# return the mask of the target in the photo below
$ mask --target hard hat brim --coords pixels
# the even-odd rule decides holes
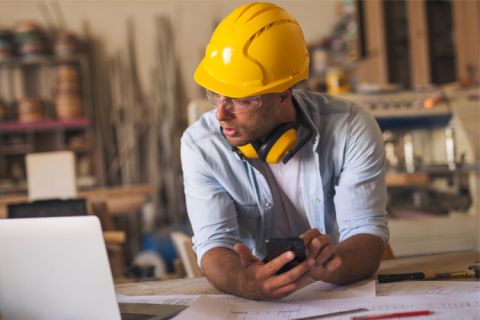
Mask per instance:
[[[280,93],[290,88],[297,83],[308,78],[308,70],[309,66],[308,63],[309,59],[307,58],[301,72],[295,75],[267,84],[268,85],[261,84],[257,86],[233,86],[230,84],[225,83],[210,75],[207,71],[204,60],[201,61],[194,74],[194,80],[201,86],[209,90],[228,97],[236,98],[240,98],[252,96],[269,93]]]

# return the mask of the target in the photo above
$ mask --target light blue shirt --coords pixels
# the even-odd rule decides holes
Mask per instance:
[[[384,144],[378,125],[371,115],[351,102],[323,94],[294,90],[293,95],[297,110],[314,132],[312,141],[302,148],[311,148],[312,152],[299,152],[302,162],[301,176],[304,208],[311,228],[316,228],[331,237],[333,244],[358,234],[370,234],[378,236],[386,242],[389,236],[386,215],[386,190],[384,176]],[[209,250],[216,247],[233,248],[236,243],[244,242],[259,259],[264,257],[264,241],[272,235],[273,204],[271,191],[264,176],[247,160],[238,155],[223,136],[214,110],[205,114],[184,132],[181,141],[181,155],[188,215],[194,232],[193,242],[199,265],[204,254]]]

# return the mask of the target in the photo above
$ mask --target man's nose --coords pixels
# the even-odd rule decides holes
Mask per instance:
[[[229,103],[228,98],[225,97],[221,97],[217,103],[216,108],[216,116],[217,120],[221,121],[228,120],[232,119],[234,116],[228,109]]]

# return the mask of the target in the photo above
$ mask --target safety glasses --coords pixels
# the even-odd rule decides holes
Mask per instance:
[[[255,96],[243,98],[232,98],[223,96],[209,90],[206,90],[206,94],[209,101],[213,106],[217,108],[221,104],[224,106],[225,110],[231,113],[239,113],[251,111],[258,108],[262,106],[262,95]]]

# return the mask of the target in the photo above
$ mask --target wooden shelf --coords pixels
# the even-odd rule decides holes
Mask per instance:
[[[425,174],[413,174],[398,173],[394,174],[387,174],[385,179],[386,181],[386,185],[389,186],[399,186],[420,185],[424,186],[428,185],[429,180],[427,175]]]
[[[0,133],[9,133],[31,131],[51,131],[61,129],[79,129],[86,128],[90,126],[90,120],[86,118],[79,118],[81,119],[65,120],[47,120],[36,122],[30,123],[8,122],[0,123]]]
[[[0,67],[10,67],[30,65],[56,65],[64,63],[78,63],[86,58],[80,54],[68,56],[62,57],[64,56],[46,55],[42,55],[34,56],[26,58],[17,56],[5,59],[0,62]]]
[[[7,155],[21,155],[26,154],[32,152],[34,152],[34,149],[31,144],[22,144],[20,145],[4,146],[3,145],[1,151],[0,149],[0,154]]]
[[[80,189],[77,195],[80,198],[86,198],[91,203],[97,201],[104,201],[107,205],[109,214],[114,215],[131,214],[137,212],[143,205],[151,195],[153,191],[151,185],[133,185],[131,186],[121,186],[97,188]],[[24,188],[17,187],[18,191],[15,193],[10,193],[0,194],[0,219],[7,218],[7,208],[8,204],[19,203],[29,201],[26,188],[26,181],[22,187]]]
[[[0,121],[0,193],[8,194],[21,192],[26,190],[26,185],[22,188],[11,178],[21,175],[13,170],[20,171],[25,177],[26,165],[24,158],[25,154],[68,150],[73,151],[77,161],[81,161],[81,166],[75,169],[88,176],[84,181],[86,187],[92,187],[96,184],[104,184],[101,160],[93,151],[97,146],[94,140],[92,113],[91,81],[88,55],[80,54],[65,56],[58,56],[49,54],[30,57],[16,56],[0,61],[0,75],[15,94],[4,98],[4,102],[10,109],[8,120]],[[55,117],[56,110],[49,109],[46,117],[38,121],[29,123],[20,122],[15,118],[21,97],[39,97],[46,103],[45,107],[53,108],[59,83],[58,74],[65,65],[70,65],[66,69],[69,77],[75,77],[78,88],[79,97],[82,103],[82,115],[79,119],[64,120]]]

